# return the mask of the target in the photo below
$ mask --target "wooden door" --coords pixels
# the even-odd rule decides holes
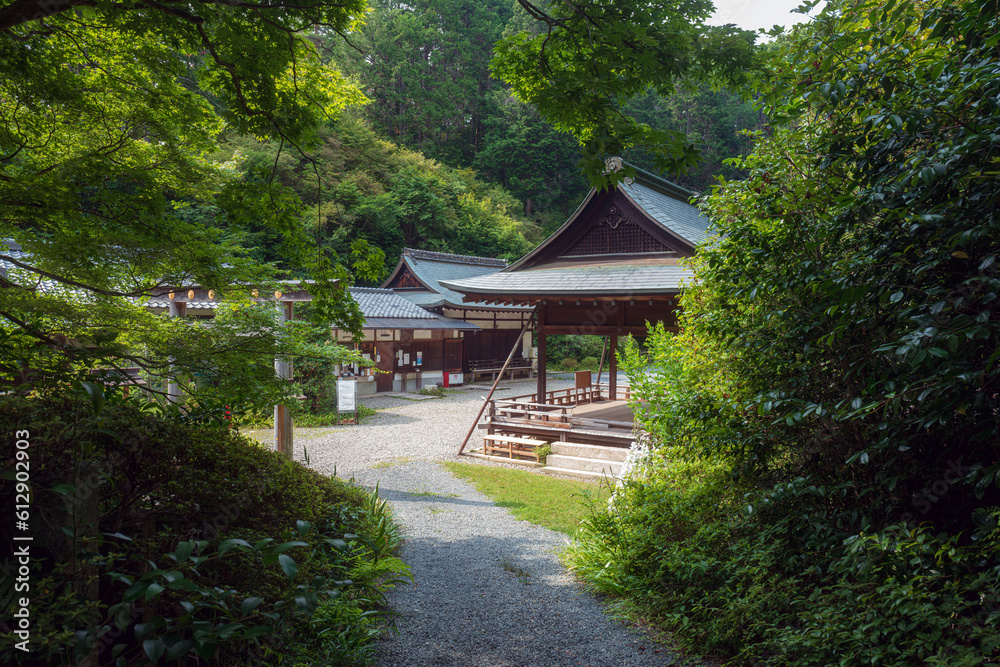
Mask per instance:
[[[392,391],[395,366],[395,352],[393,343],[389,342],[380,342],[376,344],[376,367],[381,370],[389,372],[376,374],[376,392]]]
[[[444,359],[443,370],[446,372],[462,372],[463,368],[463,341],[460,339],[448,339],[444,341]]]

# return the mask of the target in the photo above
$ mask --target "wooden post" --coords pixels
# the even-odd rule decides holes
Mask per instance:
[[[602,350],[596,382],[597,399],[600,399],[600,382],[603,371],[608,343],[608,339],[605,335],[602,346]]]
[[[458,455],[461,455],[465,447],[472,435],[482,415],[490,401],[503,375],[503,371],[508,367],[520,343],[521,339],[529,327],[531,322],[530,317],[522,329],[511,350],[499,374],[494,380],[492,387],[469,430],[458,451]]]
[[[285,405],[275,405],[274,412],[274,438],[276,451],[280,452],[291,458],[294,453],[292,422],[292,418],[289,406]],[[292,365],[285,359],[276,356],[274,365],[276,375],[279,379],[292,380]],[[280,320],[283,324],[292,318],[292,303],[276,301]]]
[[[546,388],[546,334],[540,330],[538,332],[538,366],[536,403],[541,404],[545,404]]]
[[[618,337],[617,335],[610,335],[610,342],[609,375],[609,400],[617,400],[617,357],[616,353]]]

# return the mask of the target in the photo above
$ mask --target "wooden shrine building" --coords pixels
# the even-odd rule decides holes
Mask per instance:
[[[357,345],[362,354],[375,362],[376,368],[384,372],[376,373],[356,368],[352,369],[358,380],[358,394],[390,391],[411,391],[440,383],[445,386],[461,383],[463,363],[463,338],[479,330],[475,324],[439,315],[417,306],[388,289],[352,287],[348,291],[358,304],[365,319],[363,326],[363,340]],[[334,329],[334,335],[341,344],[354,345],[351,332]]]
[[[694,254],[698,245],[709,239],[709,220],[689,201],[695,194],[639,169],[636,176],[608,190],[592,189],[577,210],[553,235],[516,263],[490,274],[458,280],[441,280],[443,286],[462,294],[470,302],[534,308],[538,318],[535,327],[538,350],[537,394],[525,399],[526,413],[543,412],[556,405],[583,402],[546,392],[546,337],[563,334],[608,336],[613,351],[618,337],[629,334],[640,337],[648,334],[646,322],[663,322],[668,330],[676,330],[678,299],[685,280],[693,275],[681,262]],[[610,355],[610,381],[606,398],[614,401],[626,398],[618,389],[615,354]],[[621,161],[608,163],[621,169]]]
[[[529,305],[466,302],[462,295],[441,284],[446,280],[460,280],[488,275],[506,268],[508,263],[504,260],[428,251],[405,248],[395,269],[381,287],[391,289],[407,300],[433,313],[476,325],[478,329],[463,338],[464,372],[472,382],[476,375],[497,372],[515,344],[522,328],[532,318],[533,310]],[[530,335],[526,335],[511,361],[511,374],[530,375],[532,362],[532,347]]]

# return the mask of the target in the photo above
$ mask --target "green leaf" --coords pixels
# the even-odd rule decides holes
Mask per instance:
[[[162,639],[143,640],[143,649],[146,655],[152,663],[156,664],[166,651],[166,647]]]
[[[263,601],[263,597],[248,597],[241,603],[240,610],[241,615],[245,617],[257,608]]]
[[[310,545],[306,542],[302,541],[288,541],[280,544],[274,547],[271,551],[271,553],[281,553],[297,547],[307,547]]]
[[[243,640],[248,640],[256,638],[274,631],[274,628],[269,625],[263,624],[252,627],[242,635]]]
[[[81,388],[88,394],[91,400],[91,405],[92,411],[95,416],[99,415],[103,408],[105,403],[103,387],[91,382],[85,381],[80,383]]]
[[[238,549],[242,550],[255,548],[250,545],[247,541],[240,539],[233,538],[222,541],[219,545],[218,550],[219,555],[223,555],[231,550]]]
[[[188,639],[182,639],[173,644],[166,653],[165,658],[168,662],[171,661],[180,659],[190,652],[196,645],[195,641]]]
[[[286,554],[279,554],[278,560],[281,568],[290,580],[294,578],[297,572],[297,567],[294,560]]]
[[[164,586],[158,583],[152,583],[146,588],[144,596],[146,600],[148,600],[162,592],[165,588]]]

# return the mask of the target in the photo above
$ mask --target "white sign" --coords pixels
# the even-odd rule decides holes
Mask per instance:
[[[337,403],[339,412],[357,412],[356,401],[356,389],[357,385],[356,381],[350,380],[337,380]]]

